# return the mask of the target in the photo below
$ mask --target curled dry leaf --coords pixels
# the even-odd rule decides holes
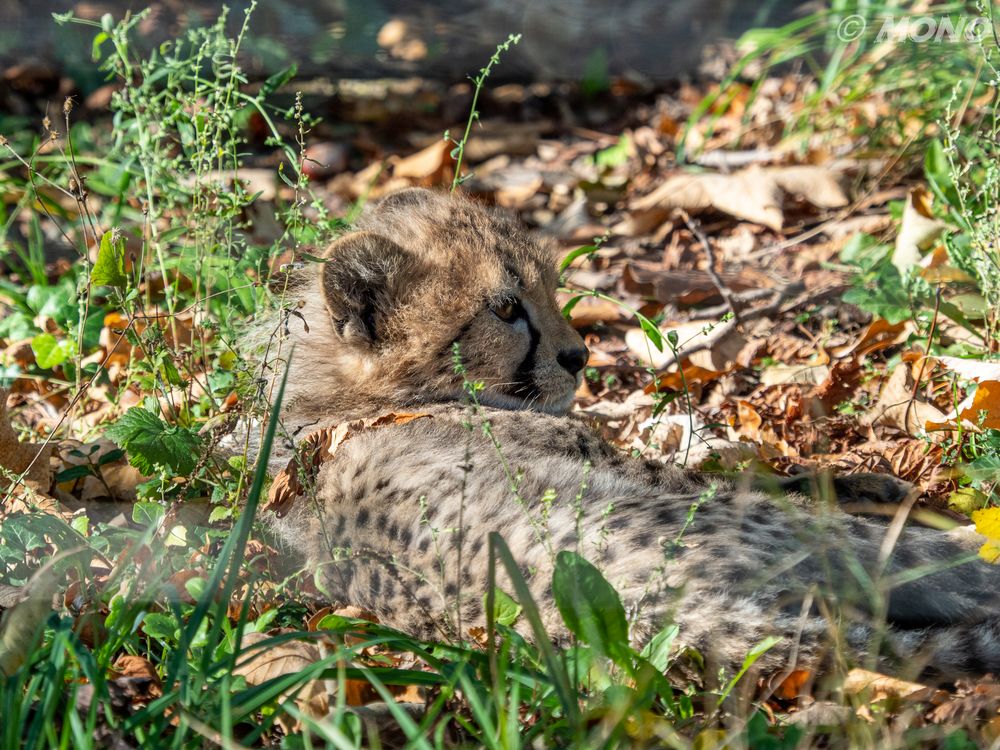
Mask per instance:
[[[908,320],[897,324],[892,324],[881,318],[875,318],[866,328],[862,335],[849,345],[834,348],[830,352],[837,357],[845,357],[856,352],[862,356],[867,355],[904,341],[913,330],[913,322]]]
[[[653,445],[661,455],[675,455],[688,467],[696,467],[710,458],[726,469],[733,469],[741,463],[757,457],[757,453],[751,445],[716,436],[696,414],[662,414],[647,419],[638,424],[639,432],[629,447],[641,451]]]
[[[888,698],[903,699],[914,702],[936,701],[943,699],[946,695],[943,691],[918,683],[910,682],[867,670],[855,668],[846,675],[842,688],[846,695],[859,695],[863,693],[869,693],[872,701],[884,700]]]
[[[142,656],[126,654],[118,658],[114,664],[115,671],[120,673],[121,677],[128,678],[149,680],[148,694],[154,698],[162,695],[162,687],[154,666],[151,662]]]
[[[931,210],[932,196],[924,187],[918,186],[908,194],[898,235],[892,257],[892,263],[902,274],[920,262],[921,251],[929,248],[943,232],[947,225],[934,217]]]
[[[322,464],[332,459],[340,445],[362,432],[387,426],[404,424],[416,419],[431,418],[429,414],[390,413],[374,418],[361,419],[317,430],[309,434],[297,447],[296,454],[275,477],[268,494],[268,500],[263,509],[282,517],[290,511],[296,498],[304,494],[314,483]]]
[[[976,285],[977,281],[972,275],[951,263],[947,250],[943,243],[934,243],[931,251],[921,262],[922,269],[920,273],[921,277],[932,284],[945,283],[959,283]],[[984,298],[976,293],[952,296],[952,302],[964,312],[969,312],[963,308],[972,306],[974,310],[981,311],[986,303]]]
[[[852,356],[840,359],[834,362],[829,368],[827,376],[822,382],[818,383],[811,396],[819,401],[827,411],[831,410],[837,405],[851,397],[861,382],[863,374],[860,358]]]
[[[808,364],[808,360],[815,354],[815,346],[812,341],[807,341],[802,338],[780,331],[773,331],[766,338],[761,340],[760,351],[755,354],[755,358],[763,358],[765,355],[779,363],[788,365],[797,364]]]
[[[798,444],[800,440],[795,428],[806,425],[807,421],[802,419],[803,413],[800,385],[784,385],[761,389],[754,397],[754,403],[748,400],[739,400],[736,405],[736,413],[728,418],[730,425],[729,434],[732,439],[742,439],[758,444],[760,457],[769,460],[784,457],[797,457],[801,454]]]
[[[959,684],[959,689],[962,694],[951,700],[938,705],[929,713],[928,718],[933,724],[951,724],[976,718],[982,715],[996,715],[1000,709],[1000,684],[992,680],[985,680],[973,686]]]
[[[728,372],[703,368],[695,364],[689,364],[680,370],[658,376],[655,381],[645,388],[645,393],[653,393],[659,390],[666,390],[681,391],[694,385],[707,383],[724,376]]]

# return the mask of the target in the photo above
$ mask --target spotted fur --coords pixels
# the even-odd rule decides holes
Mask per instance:
[[[887,525],[841,512],[792,493],[776,497],[717,478],[695,475],[671,466],[622,456],[578,419],[565,416],[582,366],[582,343],[553,301],[556,276],[552,254],[507,217],[468,201],[425,191],[406,191],[382,201],[364,215],[357,231],[334,243],[322,268],[299,288],[309,329],[292,324],[288,398],[281,418],[291,436],[349,419],[402,410],[427,412],[433,417],[366,432],[345,443],[319,473],[315,498],[303,499],[277,524],[289,546],[302,553],[334,596],[374,611],[387,624],[424,637],[453,637],[482,622],[489,532],[500,531],[518,561],[553,637],[565,635],[549,586],[555,553],[572,548],[599,566],[626,602],[636,646],[670,622],[680,625],[678,648],[692,648],[732,673],[752,647],[771,634],[782,638],[757,664],[767,670],[828,665],[839,655],[947,678],[1000,670],[1000,569],[977,560],[975,535],[960,536],[905,526],[895,541],[887,538]],[[484,382],[478,409],[468,405],[451,358],[456,342],[469,380]],[[844,486],[864,497],[863,479]]]

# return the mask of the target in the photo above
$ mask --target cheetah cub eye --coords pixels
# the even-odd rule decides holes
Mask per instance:
[[[490,309],[493,314],[502,321],[511,324],[523,316],[523,309],[517,300],[509,300],[493,306]]]

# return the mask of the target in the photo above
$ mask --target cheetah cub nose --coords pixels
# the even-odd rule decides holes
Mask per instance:
[[[567,350],[558,353],[556,358],[559,364],[573,376],[575,377],[584,367],[589,358],[589,348],[584,347]]]

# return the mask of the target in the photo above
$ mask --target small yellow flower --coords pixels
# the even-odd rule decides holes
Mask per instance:
[[[986,537],[987,541],[978,552],[985,561],[993,563],[1000,559],[1000,508],[994,507],[974,511],[971,516],[978,533]]]

